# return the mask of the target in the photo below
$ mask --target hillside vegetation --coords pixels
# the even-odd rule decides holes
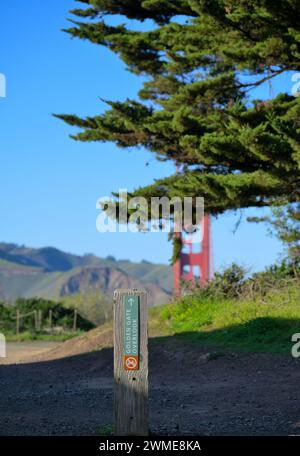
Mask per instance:
[[[220,274],[216,274],[214,279],[205,287],[198,287],[191,292],[167,305],[153,307],[149,311],[149,335],[153,343],[170,341],[178,339],[208,348],[210,357],[224,356],[223,350],[229,349],[253,352],[289,354],[293,344],[292,335],[300,332],[300,281],[286,268],[274,267],[262,273],[255,274],[250,278],[246,278],[243,269],[234,265]],[[96,328],[69,341],[49,353],[49,357],[55,358],[64,357],[113,346],[112,319]]]
[[[84,331],[88,331],[96,327],[90,320],[86,318],[79,312],[77,312],[76,319],[76,327],[74,327],[74,309],[65,307],[62,303],[37,298],[29,299],[24,299],[20,298],[16,302],[14,307],[0,302],[0,333],[4,334],[8,340],[29,340],[36,339],[65,340]],[[17,322],[17,310],[19,312],[18,325]]]
[[[300,280],[292,275],[290,271],[279,268],[271,269],[263,273],[255,274],[251,279],[245,279],[243,270],[235,265],[233,267],[215,277],[207,287],[197,289],[191,294],[183,297],[172,304],[154,310],[153,315],[167,334],[177,334],[187,339],[200,343],[222,347],[229,347],[259,352],[289,353],[292,346],[291,338],[293,334],[300,333]]]

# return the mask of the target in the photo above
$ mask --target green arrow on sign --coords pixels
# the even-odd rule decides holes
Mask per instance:
[[[127,356],[139,356],[139,309],[140,305],[139,300],[139,296],[133,295],[133,296],[127,294],[124,298],[124,354]]]

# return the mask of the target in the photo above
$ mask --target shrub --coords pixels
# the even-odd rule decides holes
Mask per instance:
[[[73,328],[74,316],[74,310],[66,308],[60,303],[40,298],[31,298],[29,299],[19,298],[16,302],[14,306],[9,306],[4,304],[0,304],[0,331],[8,332],[9,331],[15,331],[16,323],[16,310],[18,309],[21,315],[20,324],[20,329],[23,331],[35,331],[35,317],[34,313],[23,318],[22,316],[38,310],[42,312],[42,325],[41,332],[48,323],[49,311],[52,310],[52,322],[53,326],[59,326],[66,330]],[[77,329],[86,331],[95,327],[95,325],[78,313],[77,316]]]

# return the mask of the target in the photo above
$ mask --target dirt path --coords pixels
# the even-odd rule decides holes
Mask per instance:
[[[283,356],[235,354],[228,351],[222,354],[171,338],[153,339],[150,343],[150,416],[151,431],[155,434],[182,435],[190,434],[207,435],[273,435],[300,434],[300,363],[292,358]],[[98,435],[100,428],[113,422],[113,391],[112,387],[113,365],[111,347],[101,350],[62,359],[0,366],[0,386],[1,390],[0,413],[1,418],[0,435]]]
[[[48,341],[29,341],[27,342],[9,342],[6,344],[7,356],[6,358],[0,358],[0,364],[12,364],[27,361],[25,360],[31,358],[34,356],[42,355],[49,350],[59,346],[60,343]]]

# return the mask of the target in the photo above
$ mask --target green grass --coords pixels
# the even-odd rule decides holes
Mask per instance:
[[[114,425],[109,424],[101,427],[98,431],[99,436],[105,437],[114,435]]]
[[[62,342],[80,335],[84,332],[80,331],[73,332],[73,331],[66,332],[59,334],[50,334],[36,333],[32,333],[28,331],[24,331],[17,335],[11,333],[5,334],[6,341],[11,342],[35,341],[39,340],[40,341],[53,341]]]
[[[289,353],[293,344],[290,339],[294,333],[300,333],[300,287],[295,287],[271,294],[263,301],[201,299],[196,296],[186,296],[176,303],[165,306],[155,311],[155,316],[159,312],[160,320],[164,322],[166,334],[170,332],[188,340],[214,346],[235,348],[254,352]]]

